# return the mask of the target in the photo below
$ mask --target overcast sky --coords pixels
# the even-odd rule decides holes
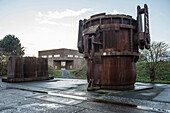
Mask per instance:
[[[142,9],[144,4],[147,3],[149,8],[150,29],[151,39],[153,41],[164,41],[170,45],[170,20],[169,22],[170,16],[170,0],[0,0],[0,40],[8,34],[13,34],[21,40],[22,46],[24,46],[26,50],[26,56],[38,56],[38,50],[45,50],[61,48],[77,49],[78,27],[78,21],[85,18],[88,19],[92,15],[98,13],[106,12],[108,14],[126,14],[131,16],[136,19],[137,13],[137,5],[141,5]]]

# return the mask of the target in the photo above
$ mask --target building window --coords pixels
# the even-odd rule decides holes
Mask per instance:
[[[61,64],[62,67],[65,67],[66,66],[66,62],[64,61],[62,61]]]
[[[47,57],[46,55],[44,55],[40,57],[44,58],[48,58]]]
[[[70,69],[74,68],[72,67],[74,66],[70,65]]]
[[[60,54],[56,54],[56,55],[53,56],[55,57],[60,57]]]
[[[73,55],[67,55],[67,57],[73,57]]]
[[[83,58],[83,56],[80,56],[80,58]]]
[[[48,58],[52,58],[52,55],[48,55]]]
[[[78,55],[75,55],[75,58],[78,58]]]
[[[56,64],[55,69],[58,69],[57,65]]]

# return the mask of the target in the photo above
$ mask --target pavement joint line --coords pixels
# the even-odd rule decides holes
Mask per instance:
[[[8,90],[8,88],[11,89],[15,89],[29,91],[33,92],[42,93],[49,95],[61,97],[75,99],[80,100],[93,102],[100,103],[111,104],[123,106],[131,107],[143,110],[149,110],[159,112],[165,112],[170,113],[170,110],[159,109],[145,106],[140,106],[126,103],[116,102],[109,101],[105,100],[98,99],[85,97],[69,95],[63,94],[58,94],[50,92],[39,91],[27,89],[22,88],[10,87],[6,87]],[[51,102],[50,100],[49,102]],[[59,104],[61,104],[60,102]]]
[[[15,89],[28,91],[38,93],[43,93],[48,94],[48,92],[35,90],[26,89],[22,88],[10,87],[6,87],[6,89]]]
[[[62,97],[69,98],[69,97],[73,99],[79,99],[77,100],[81,99],[85,101],[87,101],[99,103],[112,104],[122,106],[131,107],[143,110],[146,110],[160,112],[165,112],[170,113],[170,110],[159,109],[150,107],[144,106],[135,105],[126,103],[114,102],[104,100],[91,98],[84,97],[76,96],[69,95],[61,94],[47,93],[50,95],[52,95]]]
[[[152,99],[159,95],[161,92],[165,90],[165,88],[162,88],[160,92],[158,93],[153,97],[152,98]],[[154,99],[153,101],[155,101]]]
[[[168,102],[160,100],[153,100],[151,101],[157,102],[161,102],[165,103],[170,104],[170,102]]]

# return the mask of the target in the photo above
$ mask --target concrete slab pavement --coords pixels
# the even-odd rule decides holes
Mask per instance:
[[[166,102],[170,102],[170,89],[167,88],[165,89],[161,92],[154,98],[152,99],[155,101],[161,101]]]
[[[156,113],[158,112],[163,113],[165,112],[170,113],[170,101],[168,100],[170,97],[170,91],[169,89],[170,85],[166,84],[158,85],[160,84],[136,83],[136,89],[134,90],[124,91],[102,90],[90,91],[90,92],[86,90],[87,86],[87,81],[78,79],[62,79],[57,78],[52,80],[33,82],[15,83],[8,83],[0,82],[0,112],[5,113],[17,112],[20,113],[40,112],[47,113],[45,112],[52,113],[83,113],[126,113],[124,112],[133,113]]]

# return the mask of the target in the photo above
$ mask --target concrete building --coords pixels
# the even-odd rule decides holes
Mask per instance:
[[[83,64],[83,54],[81,54],[77,51],[79,50],[75,50],[62,48],[61,49],[57,49],[49,50],[39,51],[39,57],[42,58],[48,58],[48,64],[55,68],[56,69],[60,70],[61,69],[68,69],[68,70],[72,69],[76,69],[80,68]]]

